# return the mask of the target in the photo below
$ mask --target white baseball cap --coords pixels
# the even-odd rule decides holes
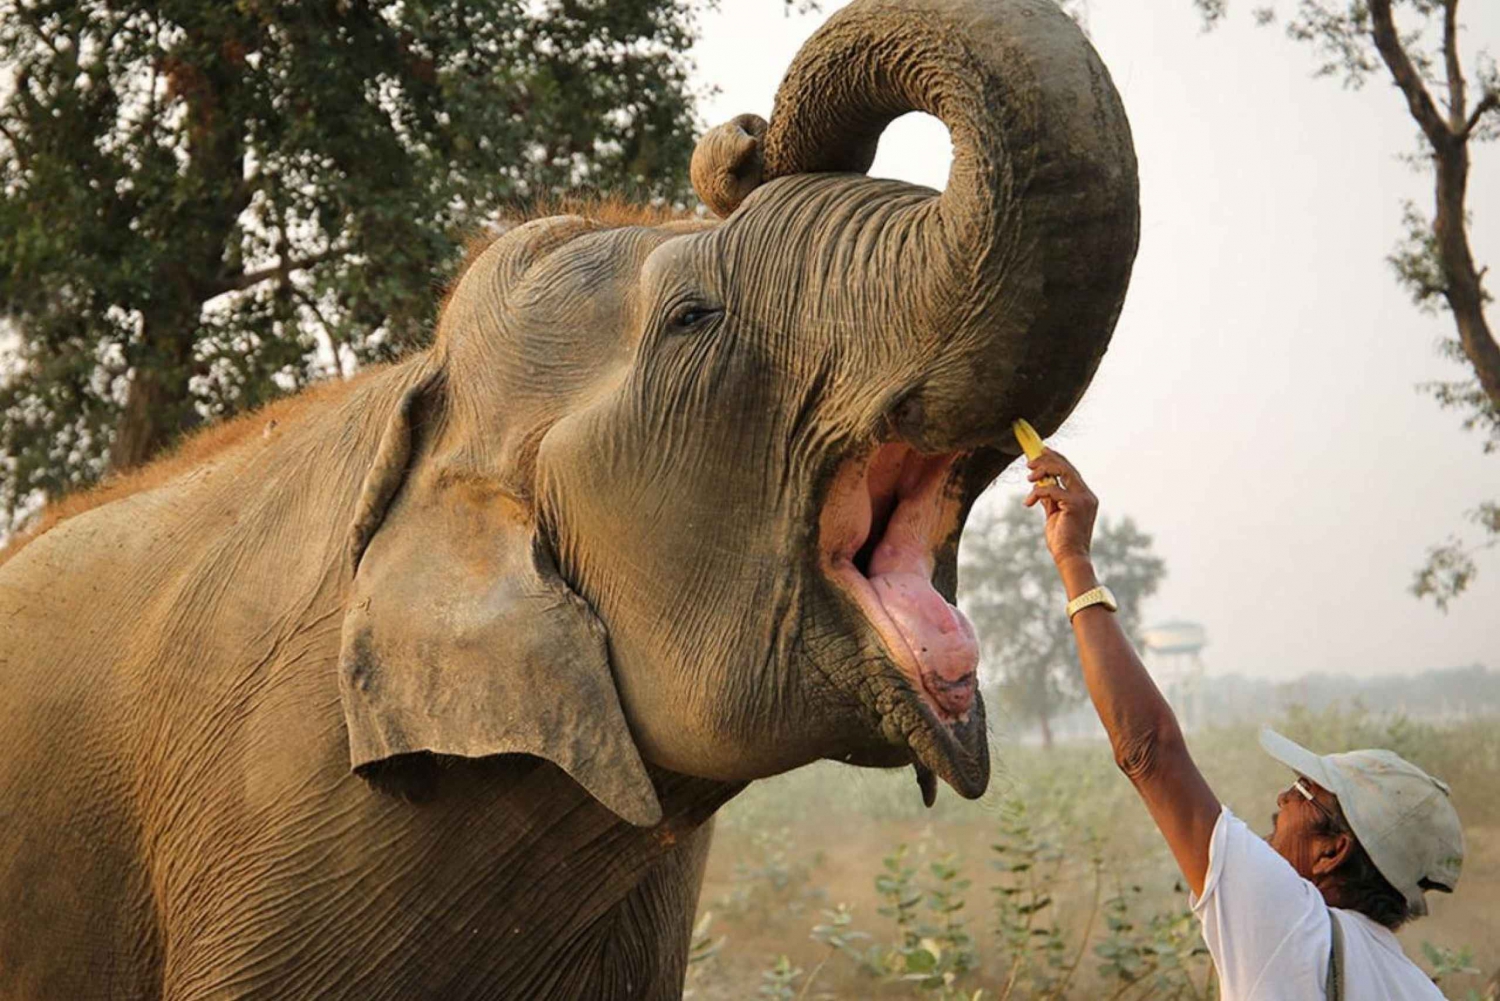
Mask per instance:
[[[1428,913],[1421,883],[1425,880],[1451,893],[1457,882],[1465,853],[1461,825],[1449,798],[1449,786],[1389,750],[1367,749],[1319,756],[1265,726],[1260,733],[1260,745],[1273,758],[1334,794],[1358,841],[1381,874],[1406,897],[1414,916]]]

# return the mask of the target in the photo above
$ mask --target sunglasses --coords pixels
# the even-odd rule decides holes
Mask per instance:
[[[1312,790],[1304,778],[1299,777],[1293,784],[1291,788],[1299,793],[1320,812],[1335,829],[1342,829],[1342,825],[1332,811],[1317,801]]]

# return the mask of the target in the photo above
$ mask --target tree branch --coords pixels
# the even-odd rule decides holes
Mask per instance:
[[[339,376],[343,377],[342,360],[339,354],[340,349],[343,345],[343,341],[336,336],[334,325],[327,318],[314,298],[293,283],[288,283],[295,297],[303,303],[313,314],[324,329],[324,333],[328,337],[334,357],[335,370]]]
[[[1476,106],[1458,137],[1466,142],[1477,126],[1480,120],[1486,113],[1500,108],[1500,91],[1489,91]]]
[[[18,144],[16,137],[6,126],[3,120],[0,120],[0,134],[6,139],[17,162],[23,170],[30,170],[29,157],[24,149]]]
[[[17,5],[16,9],[22,12],[21,20],[32,30],[35,38],[43,43],[52,53],[54,57],[61,59],[63,57],[55,42],[47,32],[43,19],[39,17],[34,9],[25,6]]]
[[[227,278],[215,284],[209,291],[209,298],[234,291],[244,291],[266,280],[295,271],[306,270],[326,261],[342,255],[343,251],[331,249],[289,262],[282,262]]]
[[[148,111],[145,122],[146,134],[145,138],[149,148],[158,148],[157,133],[159,124],[157,98],[162,52],[160,42],[160,13],[153,15],[150,56],[151,76],[147,100]]]
[[[1393,22],[1392,0],[1369,0],[1369,10],[1371,15],[1373,40],[1397,85],[1406,97],[1411,114],[1435,149],[1443,149],[1453,140],[1454,134],[1440,115],[1418,72],[1403,48]]]
[[[1459,0],[1444,0],[1443,48],[1449,96],[1449,109],[1450,131],[1458,132],[1465,117],[1466,95],[1457,42],[1456,10]]]

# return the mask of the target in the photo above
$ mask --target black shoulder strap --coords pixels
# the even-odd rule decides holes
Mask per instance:
[[[1327,1001],[1343,1001],[1344,994],[1343,969],[1343,943],[1341,925],[1330,907],[1328,913],[1330,924],[1331,938],[1327,977],[1325,985],[1325,994]]]

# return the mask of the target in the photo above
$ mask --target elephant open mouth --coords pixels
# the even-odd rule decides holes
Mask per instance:
[[[931,772],[941,776],[963,795],[979,795],[987,780],[987,749],[977,691],[978,644],[969,619],[938,591],[933,582],[938,550],[957,528],[962,512],[961,499],[948,489],[953,469],[962,452],[926,455],[899,441],[843,464],[831,487],[820,520],[821,557],[827,576],[855,604],[909,688],[884,715],[904,717],[887,721],[904,736],[918,760],[918,773],[930,798]]]

